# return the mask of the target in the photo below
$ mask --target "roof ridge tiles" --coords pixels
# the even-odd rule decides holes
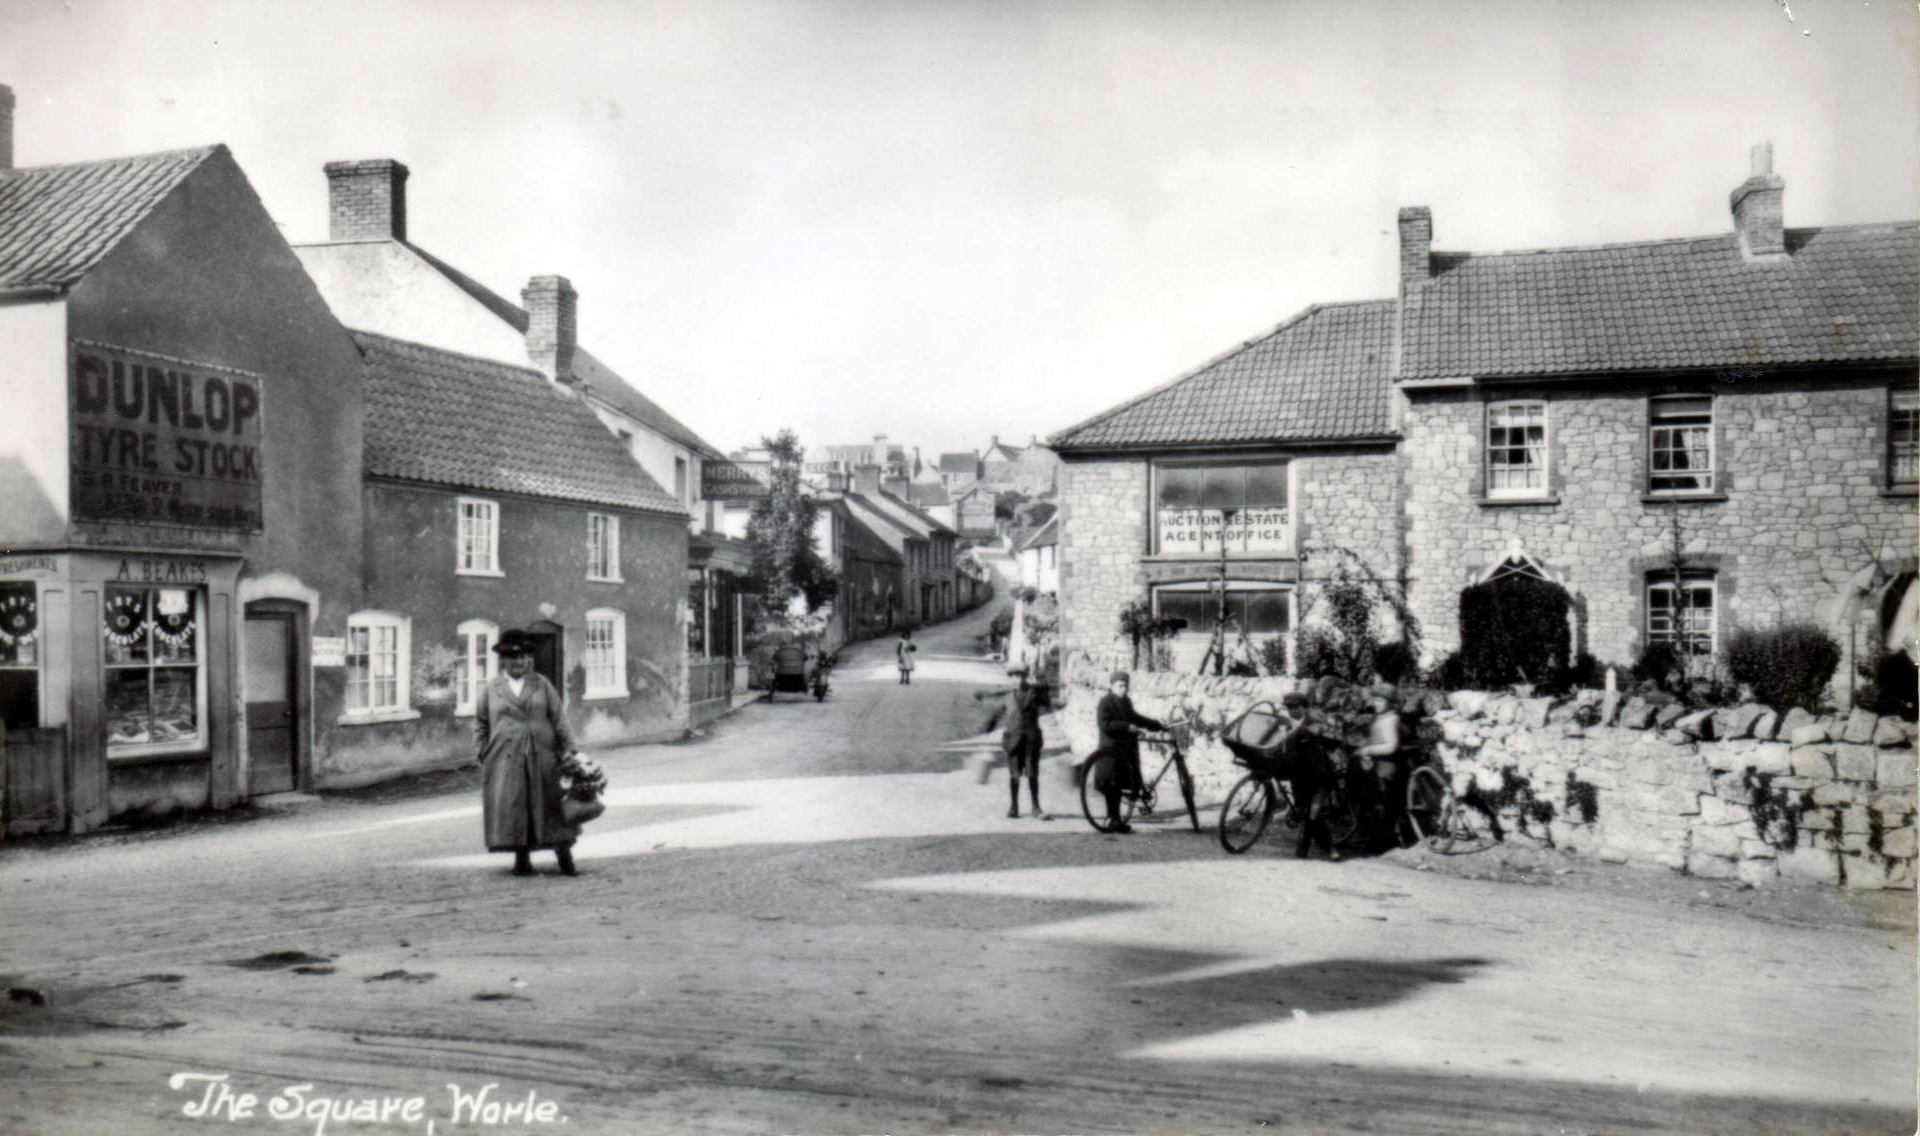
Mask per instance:
[[[0,180],[45,171],[76,170],[89,167],[104,167],[119,164],[128,164],[196,155],[203,158],[218,152],[230,152],[225,143],[213,143],[204,145],[184,147],[138,154],[58,163],[51,163],[28,166],[17,166],[8,170],[0,170]]]
[[[1495,257],[1518,257],[1585,252],[1625,251],[1665,246],[1733,243],[1737,238],[1737,232],[1729,230],[1720,233],[1571,245],[1527,247],[1487,251],[1433,249],[1431,255],[1437,258],[1458,258],[1462,261],[1487,259]],[[1891,230],[1920,224],[1920,220],[1909,220],[1792,227],[1784,228],[1785,234],[1805,236],[1829,232],[1857,232],[1877,230]]]

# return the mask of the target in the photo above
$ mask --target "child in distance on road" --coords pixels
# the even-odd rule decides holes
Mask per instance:
[[[1039,791],[1039,764],[1044,742],[1039,717],[1052,707],[1049,687],[1044,681],[1028,683],[1029,667],[1022,662],[1008,668],[1008,675],[1017,676],[1017,687],[976,692],[976,700],[1006,695],[1006,701],[995,713],[988,730],[997,722],[1003,722],[1002,747],[1008,762],[1010,800],[1008,818],[1019,818],[1019,784],[1023,771],[1028,783],[1033,816],[1044,821],[1053,819],[1041,809]]]
[[[914,667],[913,653],[917,652],[917,646],[911,641],[911,628],[902,629],[900,640],[896,643],[896,655],[899,672],[899,684],[910,685],[912,672]]]

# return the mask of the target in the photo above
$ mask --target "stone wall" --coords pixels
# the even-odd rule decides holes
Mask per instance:
[[[1576,646],[1607,662],[1631,663],[1641,647],[1645,576],[1669,563],[1676,508],[1689,564],[1717,572],[1721,642],[1733,626],[1813,618],[1847,646],[1853,619],[1868,608],[1853,597],[1874,581],[1911,568],[1917,530],[1914,496],[1886,493],[1883,467],[1888,383],[1911,383],[1911,374],[1865,371],[1786,380],[1734,373],[1712,382],[1718,494],[1679,506],[1645,496],[1648,397],[1668,393],[1710,393],[1707,387],[1556,385],[1420,394],[1408,402],[1403,446],[1406,524],[1414,609],[1424,624],[1429,654],[1441,655],[1457,647],[1459,592],[1516,551],[1533,557],[1571,593],[1585,632]],[[1549,498],[1543,503],[1492,503],[1483,498],[1484,421],[1489,392],[1501,399],[1538,397],[1548,400]]]
[[[1914,888],[1916,765],[1914,724],[1864,713],[1819,717],[1796,710],[1782,716],[1756,705],[1689,712],[1676,703],[1660,707],[1634,698],[1611,704],[1599,691],[1586,691],[1572,699],[1522,698],[1473,692],[1407,694],[1425,709],[1434,748],[1456,791],[1496,816],[1504,839],[1536,842],[1605,861],[1665,867],[1707,878],[1738,879],[1758,885],[1783,877],[1863,888]],[[1139,712],[1163,720],[1193,715],[1201,722],[1188,755],[1203,809],[1214,808],[1244,772],[1215,738],[1218,727],[1261,698],[1276,701],[1303,681],[1283,678],[1210,678],[1188,674],[1135,672],[1132,697]],[[1098,746],[1094,714],[1108,672],[1082,657],[1066,667],[1067,704],[1058,717],[1071,752],[1083,758]]]

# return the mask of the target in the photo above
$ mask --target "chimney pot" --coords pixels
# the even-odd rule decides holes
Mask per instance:
[[[1750,177],[1731,193],[1730,200],[1737,236],[1744,256],[1749,258],[1785,255],[1784,232],[1784,180],[1772,171],[1772,149],[1770,141],[1754,145],[1750,153]]]
[[[0,84],[0,173],[10,172],[14,169],[13,122],[13,113],[15,105],[15,98],[10,87]]]
[[[550,381],[567,385],[574,384],[573,363],[577,339],[577,294],[564,276],[538,276],[530,279],[521,294],[528,317],[526,343],[529,359]]]
[[[1431,279],[1432,216],[1427,206],[1402,207],[1398,212],[1400,287],[1402,293]]]
[[[392,159],[328,162],[323,168],[329,180],[329,240],[336,241],[406,240],[406,184],[409,172],[405,165]]]

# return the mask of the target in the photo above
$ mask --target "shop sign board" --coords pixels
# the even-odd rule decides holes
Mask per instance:
[[[314,637],[312,641],[311,664],[316,667],[342,667],[346,665],[346,639],[342,637]]]
[[[237,531],[261,531],[264,527],[262,492],[263,385],[260,375],[80,340],[73,344],[69,395],[71,498],[73,518]]]
[[[772,463],[767,461],[705,460],[701,467],[702,498],[709,500],[753,500],[770,496]]]
[[[1246,508],[1234,511],[1230,523],[1223,524],[1223,511],[1218,509],[1185,508],[1163,509],[1159,512],[1160,547],[1163,554],[1173,555],[1207,553],[1219,554],[1223,537],[1229,553],[1289,553],[1292,548],[1292,535],[1287,507]]]

